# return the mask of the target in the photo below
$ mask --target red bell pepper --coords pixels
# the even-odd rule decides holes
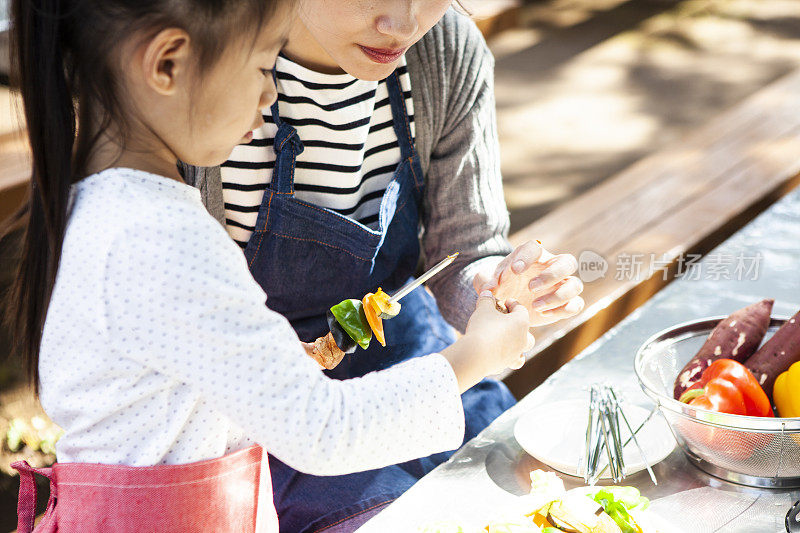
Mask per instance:
[[[769,399],[764,391],[750,371],[740,363],[730,359],[720,359],[713,362],[703,373],[701,379],[681,396],[682,401],[692,406],[722,413],[741,415],[770,417],[774,416]],[[688,423],[684,429],[686,438],[692,441],[694,445],[737,459],[745,459],[753,455],[754,443],[739,431],[716,427]]]
[[[753,375],[744,365],[731,359],[720,359],[713,362],[703,373],[700,381],[682,395],[680,401],[693,406],[724,413],[750,416],[769,417],[774,417],[770,402],[765,392]]]

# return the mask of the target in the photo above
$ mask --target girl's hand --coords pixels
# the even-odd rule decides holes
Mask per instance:
[[[310,343],[302,342],[301,340],[301,344],[308,356],[313,357],[311,358],[317,359],[316,354],[317,350],[315,345],[314,343]]]
[[[480,294],[483,290],[490,290],[499,301],[515,300],[526,307],[530,314],[530,326],[546,325],[577,314],[584,308],[584,300],[579,296],[583,289],[583,284],[580,279],[572,275],[576,272],[578,266],[575,257],[569,254],[554,255],[546,250],[538,241],[530,241],[518,247],[499,263],[492,274],[480,273],[473,280],[474,289]]]
[[[466,390],[487,376],[499,373],[507,368],[520,368],[525,362],[524,353],[532,349],[535,341],[529,330],[529,315],[525,307],[512,300],[506,302],[507,312],[498,310],[496,300],[490,291],[484,291],[479,297],[476,309],[469,321],[464,335],[455,343],[441,352],[452,366],[462,392]]]
[[[499,373],[507,368],[518,369],[525,363],[524,353],[532,349],[535,341],[529,330],[529,314],[526,308],[513,300],[505,301],[507,313],[498,309],[496,300],[490,291],[483,291],[479,297],[476,308],[466,327],[465,336],[474,338],[476,342],[488,345],[488,349],[495,352],[496,360],[490,374]]]

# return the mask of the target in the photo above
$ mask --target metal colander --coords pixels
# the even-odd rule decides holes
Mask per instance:
[[[655,334],[642,345],[635,357],[635,372],[644,391],[657,405],[670,426],[679,444],[691,462],[708,473],[729,481],[750,486],[790,488],[800,487],[800,418],[767,418],[725,414],[691,407],[672,398],[674,382],[680,370],[698,351],[714,327],[726,317],[712,317],[679,324]],[[772,319],[767,336],[771,336],[787,319]]]

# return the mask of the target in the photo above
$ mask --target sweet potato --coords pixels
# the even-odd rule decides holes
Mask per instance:
[[[766,299],[736,311],[722,321],[713,329],[708,338],[693,359],[686,364],[677,377],[674,388],[674,398],[679,399],[681,395],[699,380],[705,370],[714,361],[721,358],[727,358],[742,362],[746,360],[755,352],[766,333],[770,322],[770,315],[774,301],[770,299]]]
[[[745,362],[745,366],[751,371],[767,394],[772,400],[772,394],[775,381],[778,376],[785,371],[795,362],[800,361],[800,311],[779,328],[771,338],[754,354]]]

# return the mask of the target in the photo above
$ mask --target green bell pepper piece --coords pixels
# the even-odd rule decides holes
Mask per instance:
[[[599,499],[604,499],[621,503],[629,510],[635,509],[644,510],[648,508],[650,503],[649,499],[641,495],[640,491],[634,487],[630,486],[610,486],[602,488],[592,496],[595,501],[599,501]]]
[[[330,308],[331,313],[347,334],[363,349],[368,349],[372,337],[372,332],[363,309],[363,305],[361,301],[354,299],[347,299]]]
[[[603,507],[605,511],[614,521],[624,533],[637,533],[638,527],[633,517],[629,514],[628,510],[639,506],[646,503],[649,504],[649,500],[641,496],[638,490],[633,487],[607,487],[598,491],[592,498]]]
[[[357,345],[349,335],[344,330],[333,315],[329,309],[326,314],[326,317],[331,334],[337,346],[346,354],[354,353]]]
[[[611,486],[600,489],[594,496],[595,500],[599,498],[605,499],[611,501],[615,501],[624,504],[629,509],[637,505],[641,496],[640,492],[637,488],[630,486]]]

